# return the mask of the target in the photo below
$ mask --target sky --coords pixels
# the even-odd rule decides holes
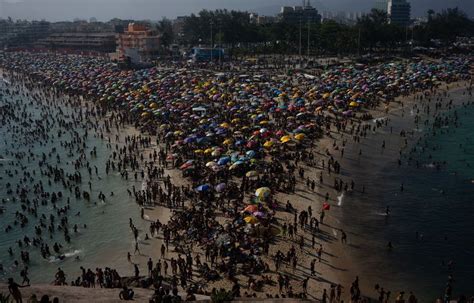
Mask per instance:
[[[50,21],[72,20],[76,18],[87,19],[94,17],[101,21],[106,21],[116,17],[123,19],[141,19],[158,20],[166,17],[171,19],[181,15],[187,15],[198,12],[202,9],[216,9],[221,8],[250,11],[265,15],[272,15],[277,14],[281,5],[301,5],[302,0],[0,0],[0,18],[5,18],[9,16],[15,19],[39,20],[44,19]],[[437,11],[449,7],[458,7],[462,9],[474,18],[474,0],[410,0],[412,7],[412,17],[424,16],[429,8]],[[369,11],[376,0],[312,0],[311,4],[321,11]]]

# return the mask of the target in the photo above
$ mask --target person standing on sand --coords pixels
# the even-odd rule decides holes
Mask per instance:
[[[315,274],[315,265],[316,259],[313,259],[310,264],[311,277],[312,276],[316,275]]]
[[[339,302],[340,302],[342,293],[342,288],[341,284],[338,284],[336,287],[336,301]]]
[[[16,303],[22,303],[22,296],[20,291],[19,288],[21,288],[29,286],[30,285],[26,285],[22,286],[14,282],[13,278],[9,278],[8,281],[8,287],[9,291]]]
[[[323,294],[321,299],[321,303],[328,303],[327,300],[327,293],[326,289],[324,289]]]
[[[329,299],[329,301],[330,303],[334,303],[335,301],[336,296],[335,285],[333,284],[331,284]]]
[[[341,230],[341,243],[347,243],[347,236],[345,232],[343,231],[345,230]]]
[[[150,276],[152,275],[153,266],[153,262],[151,258],[150,257],[147,263],[149,277]]]

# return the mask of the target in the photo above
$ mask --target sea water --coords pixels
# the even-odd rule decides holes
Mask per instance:
[[[112,151],[106,147],[107,142],[93,135],[91,130],[86,143],[88,156],[94,145],[97,149],[97,158],[88,157],[91,167],[98,166],[100,179],[94,176],[92,181],[91,202],[75,198],[74,192],[71,193],[55,183],[48,187],[48,178],[40,176],[37,161],[27,162],[26,158],[21,164],[29,169],[36,169],[35,182],[42,179],[45,191],[62,191],[64,197],[58,201],[58,208],[66,206],[66,198],[70,198],[71,209],[68,213],[71,244],[66,244],[62,231],[57,230],[50,240],[47,230],[43,229],[43,237],[49,245],[51,253],[55,255],[52,247],[55,241],[63,245],[61,253],[65,258],[61,261],[56,255],[44,260],[35,246],[19,248],[16,242],[26,235],[31,239],[35,236],[34,226],[39,224],[39,217],[44,213],[48,219],[50,214],[54,214],[56,218],[55,224],[59,224],[56,212],[50,203],[46,206],[38,206],[38,220],[31,215],[28,216],[29,222],[24,228],[13,224],[16,210],[21,210],[19,201],[11,202],[14,195],[8,195],[6,187],[7,181],[16,186],[22,173],[21,167],[11,165],[17,162],[10,155],[6,155],[13,138],[3,125],[0,130],[0,199],[5,199],[6,203],[0,205],[5,211],[0,216],[0,262],[5,270],[0,273],[0,281],[5,281],[9,276],[21,281],[19,273],[23,266],[19,255],[20,249],[30,253],[29,276],[33,283],[51,283],[59,266],[66,272],[68,283],[80,274],[80,266],[95,271],[96,267],[109,267],[117,269],[120,275],[130,275],[133,271],[132,265],[127,262],[127,252],[133,253],[134,241],[129,225],[129,218],[133,219],[135,225],[142,232],[146,227],[144,221],[140,219],[140,210],[133,198],[129,196],[127,189],[134,185],[137,189],[141,189],[141,181],[125,181],[118,172],[105,173],[105,164]],[[36,141],[32,150],[35,154],[48,153],[55,147],[61,153],[61,163],[57,166],[68,172],[74,172],[71,164],[67,165],[66,162],[76,159],[77,155],[69,157],[64,153],[57,136],[54,142],[42,146]],[[89,175],[85,167],[80,170],[84,181],[80,190],[89,190],[87,183]],[[4,173],[8,170],[18,170],[19,174],[11,178]],[[107,197],[105,201],[100,201],[96,198],[101,190]],[[0,80],[0,87],[7,88],[10,83]],[[72,227],[76,223],[79,227],[79,232],[75,234]],[[10,246],[14,251],[14,256],[10,257],[7,251]],[[21,147],[14,152],[27,152],[28,148]],[[5,229],[9,224],[14,228],[6,234]],[[47,161],[56,166],[55,156]],[[34,107],[26,110],[37,115]],[[71,112],[73,108],[65,106],[64,111]],[[4,96],[0,101],[2,105],[9,96]],[[14,99],[28,98],[24,96],[13,96]],[[50,134],[56,133],[57,129],[50,129]],[[14,265],[15,260],[19,262],[19,266]],[[140,233],[140,238],[144,238],[144,233]],[[74,216],[79,211],[81,216]],[[115,196],[109,196],[112,191]]]
[[[474,211],[474,105],[456,108],[459,118],[459,124],[457,128],[452,125],[443,128],[443,134],[438,130],[436,135],[427,134],[424,154],[419,152],[422,146],[416,144],[418,138],[430,132],[430,125],[414,125],[406,122],[409,111],[405,110],[404,117],[392,118],[392,134],[387,126],[363,142],[361,146],[350,147],[352,158],[343,161],[352,168],[346,176],[354,179],[357,184],[366,186],[366,194],[356,193],[344,199],[342,210],[343,224],[349,231],[349,249],[358,270],[353,275],[358,274],[365,288],[365,293],[375,296],[375,283],[392,292],[392,298],[400,291],[408,292],[413,291],[422,302],[433,302],[435,298],[443,297],[449,275],[454,276],[453,295],[474,295],[474,248],[472,215]],[[398,135],[401,129],[413,131],[413,139],[408,148],[403,148],[405,140]],[[451,95],[458,103],[470,101],[468,96],[459,91]],[[402,166],[397,165],[401,146]],[[414,145],[418,151],[410,154],[410,149]],[[381,148],[382,140],[386,140],[386,149]],[[445,162],[438,169],[434,162]],[[411,164],[407,165],[408,156],[412,157]],[[392,243],[394,249],[388,249],[388,242]],[[413,164],[416,159],[420,164],[418,168]],[[388,217],[386,211],[387,205],[391,208]],[[356,156],[360,149],[364,152],[361,156]]]

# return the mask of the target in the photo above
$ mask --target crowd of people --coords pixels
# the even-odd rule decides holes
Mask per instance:
[[[54,255],[43,235],[62,233],[67,244],[77,230],[88,226],[73,223],[68,214],[74,210],[68,202],[49,218],[37,212],[41,205],[55,205],[64,193],[44,191],[42,182],[35,183],[34,174],[39,173],[83,199],[90,199],[90,193],[79,185],[86,181],[91,187],[94,174],[98,177],[98,169],[90,165],[87,159],[94,156],[94,150],[87,154],[83,145],[90,125],[100,137],[129,123],[140,129],[144,135],[130,136],[119,146],[117,138],[113,156],[106,163],[106,173],[119,171],[123,179],[142,179],[146,185],[143,189],[132,188],[129,193],[141,207],[167,207],[173,211],[168,221],[152,220],[144,239],[161,239],[161,248],[146,264],[148,272],[144,275],[129,253],[127,260],[133,265],[136,286],[156,288],[151,303],[179,297],[178,288],[186,292],[184,300],[193,300],[196,294],[216,296],[227,290],[232,297],[253,297],[262,292],[269,298],[317,298],[326,303],[342,302],[344,296],[352,302],[365,302],[357,279],[346,290],[339,284],[325,281],[317,272],[317,265],[323,260],[325,239],[330,238],[325,229],[325,217],[334,198],[327,190],[320,203],[308,203],[304,208],[296,207],[292,197],[301,182],[314,196],[331,175],[335,192],[364,191],[364,186],[340,176],[341,165],[329,149],[325,150],[326,161],[316,152],[317,138],[333,136],[333,132],[349,132],[356,141],[366,136],[369,128],[361,122],[372,118],[368,110],[393,101],[396,97],[436,89],[440,84],[470,79],[469,68],[472,60],[467,56],[447,57],[442,61],[418,60],[389,63],[338,65],[310,74],[297,72],[287,75],[259,70],[259,74],[219,73],[191,68],[123,70],[103,59],[84,56],[2,52],[0,56],[0,66],[9,72],[10,80],[28,90],[7,92],[29,94],[42,108],[42,115],[36,120],[18,114],[19,100],[3,105],[0,112],[5,126],[17,134],[14,145],[27,145],[39,138],[46,144],[50,138],[47,130],[57,124],[72,138],[61,144],[78,159],[73,162],[75,173],[68,173],[51,164],[51,155],[30,153],[10,153],[18,160],[27,158],[40,163],[40,171],[23,170],[24,182],[31,180],[27,188],[24,184],[11,185],[25,209],[17,214],[17,224],[26,225],[31,215],[39,219],[35,237],[18,240],[27,279],[28,252],[21,249],[31,244],[39,249],[43,257],[61,256],[61,243],[52,244]],[[69,283],[73,286],[123,288],[119,297],[124,300],[133,299],[133,293],[114,269],[86,269],[81,267],[82,275]],[[48,107],[68,104],[81,110],[63,113],[60,109],[53,118]],[[135,240],[135,254],[141,254],[137,230],[131,218],[128,224]],[[210,291],[203,286],[229,280],[229,289]],[[67,285],[65,273],[59,268],[55,280],[58,285]],[[321,283],[321,292],[310,292],[308,285],[310,279]],[[347,234],[340,228],[337,241],[347,244]],[[390,294],[378,288],[382,302],[388,302]],[[321,168],[320,176],[308,175],[307,169]],[[181,171],[180,179],[171,178],[171,171]],[[61,157],[57,150],[51,152],[59,164]],[[80,168],[87,168],[89,176],[80,175]],[[344,156],[344,144],[336,149]],[[30,200],[31,192],[42,198]],[[8,120],[17,122],[14,127],[8,125]],[[290,220],[280,220],[283,212]],[[101,191],[99,200],[108,199]],[[278,199],[282,194],[289,198],[284,201]],[[417,302],[411,294],[408,303]],[[9,224],[4,231],[14,228]]]

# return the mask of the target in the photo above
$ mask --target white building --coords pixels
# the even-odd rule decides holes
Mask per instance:
[[[410,23],[411,7],[410,3],[406,0],[389,0],[388,2],[387,11],[389,18],[390,23],[399,25],[404,26],[408,25]]]

